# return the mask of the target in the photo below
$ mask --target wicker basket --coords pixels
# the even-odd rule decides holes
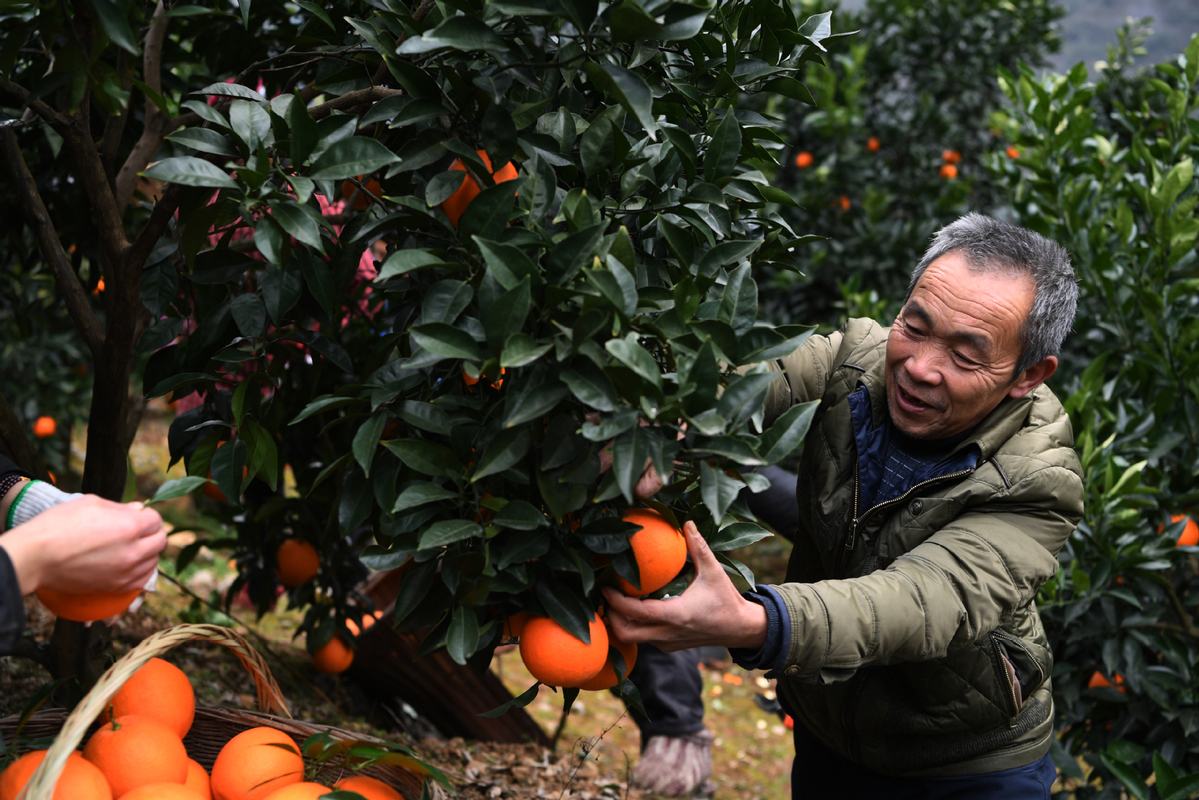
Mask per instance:
[[[217,707],[197,707],[194,723],[184,742],[189,755],[209,770],[224,743],[242,731],[259,726],[276,728],[288,734],[299,746],[308,736],[325,731],[337,739],[368,739],[362,735],[327,726],[291,720],[283,696],[260,655],[239,635],[230,629],[212,625],[191,624],[177,626],[152,635],[134,648],[105,672],[92,689],[69,715],[58,709],[31,715],[22,732],[33,737],[57,736],[47,756],[32,777],[24,793],[25,800],[51,800],[56,782],[71,752],[77,749],[89,732],[100,726],[95,720],[122,685],[147,661],[183,643],[198,640],[219,644],[233,651],[256,683],[259,709],[284,716]],[[373,766],[360,772],[379,779],[396,789],[407,800],[418,800],[424,780],[408,770],[393,766]],[[0,720],[0,732],[7,740],[14,735],[19,721],[16,716]]]

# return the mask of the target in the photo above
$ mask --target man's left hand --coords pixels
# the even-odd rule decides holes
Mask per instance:
[[[666,600],[643,600],[626,596],[611,586],[602,590],[608,604],[608,621],[617,639],[627,642],[649,642],[668,652],[705,645],[720,645],[732,648],[760,649],[765,641],[767,626],[766,612],[762,606],[741,596],[692,521],[684,524],[684,535],[697,573],[695,579],[682,595]]]

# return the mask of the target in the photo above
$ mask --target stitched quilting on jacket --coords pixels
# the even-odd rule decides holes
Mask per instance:
[[[887,417],[884,370],[887,329],[869,320],[852,320],[839,334],[814,338],[777,365],[786,375],[772,385],[767,401],[768,421],[797,402],[822,401],[804,445],[797,496],[801,521],[785,584],[777,588],[791,622],[779,683],[780,700],[831,748],[883,774],[918,776],[979,774],[1028,765],[1046,754],[1052,733],[1051,654],[1034,601],[1038,589],[1057,571],[1057,555],[1082,516],[1083,487],[1069,420],[1057,398],[1043,385],[1022,399],[1005,398],[929,475],[881,505],[867,509],[860,496],[860,470],[869,468],[865,454]]]

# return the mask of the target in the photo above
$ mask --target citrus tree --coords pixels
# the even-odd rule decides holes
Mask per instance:
[[[1136,797],[1150,796],[1142,776],[1155,772],[1158,797],[1191,797],[1198,787],[1199,716],[1195,671],[1199,648],[1194,602],[1199,593],[1199,533],[1190,521],[1199,499],[1194,483],[1199,454],[1199,364],[1194,346],[1199,333],[1196,274],[1199,188],[1193,165],[1199,154],[1199,36],[1183,55],[1148,71],[1137,70],[1129,54],[1137,42],[1128,31],[1093,84],[1081,63],[1067,75],[1036,76],[1030,69],[1001,72],[1000,83],[1014,105],[1009,120],[1021,157],[992,159],[996,179],[1014,186],[1013,208],[1020,221],[1070,248],[1082,287],[1079,314],[1059,372],[1079,444],[1088,495],[1084,520],[1061,553],[1062,570],[1044,589],[1039,603],[1055,652],[1054,686],[1063,746],[1072,754],[1086,753],[1107,787],[1105,796],[1117,796],[1121,784]],[[1056,760],[1064,773],[1083,778],[1076,762],[1062,750]],[[1094,794],[1095,786],[1082,786],[1079,797]]]
[[[521,610],[547,615],[585,641],[601,583],[619,577],[640,584],[623,514],[647,465],[675,479],[656,498],[662,513],[696,519],[718,551],[765,535],[729,511],[739,490],[762,479],[740,469],[780,460],[799,444],[813,409],[801,406],[763,430],[764,363],[793,351],[811,329],[758,323],[755,269],[791,266],[797,234],[775,211],[788,198],[765,179],[785,147],[778,120],[749,107],[755,95],[809,96],[796,76],[835,39],[827,12],[800,20],[786,3],[752,0],[728,3],[559,0],[403,4],[242,2],[238,8],[113,3],[14,6],[5,27],[4,103],[16,124],[3,129],[4,164],[22,193],[23,215],[97,357],[85,489],[96,458],[111,460],[119,441],[95,438],[128,398],[109,384],[125,381],[138,353],[149,354],[141,374],[147,397],[171,392],[181,410],[170,430],[171,452],[199,482],[211,475],[238,536],[239,579],[262,609],[274,598],[274,554],[284,539],[304,538],[321,553],[318,576],[293,590],[315,650],[369,610],[353,592],[363,567],[405,567],[395,623],[432,628],[426,642],[462,662],[486,656],[501,637],[500,620]],[[84,265],[106,277],[104,335],[75,301]],[[78,232],[85,264],[67,260],[57,222]],[[81,190],[91,218],[67,211]]]
[[[889,323],[902,299],[910,273],[935,231],[968,211],[995,212],[1005,204],[1006,192],[985,167],[987,158],[1012,144],[989,117],[1006,104],[995,78],[998,66],[1014,69],[1021,62],[1037,67],[1061,45],[1055,25],[1064,10],[1051,0],[901,0],[897,2],[867,1],[862,8],[837,13],[843,28],[860,31],[853,42],[827,62],[806,65],[804,84],[812,90],[817,110],[788,99],[774,101],[780,114],[786,114],[788,149],[775,183],[794,197],[795,204],[782,210],[785,219],[825,237],[802,246],[803,273],[788,271],[772,274],[764,313],[776,319],[795,318],[836,325],[840,316],[875,316]]]

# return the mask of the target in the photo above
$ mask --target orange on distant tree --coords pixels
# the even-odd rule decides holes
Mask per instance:
[[[618,684],[618,677],[609,652],[609,655],[600,671],[591,679],[580,685],[579,689],[595,691],[610,689]],[[617,650],[621,655],[625,663],[624,673],[626,678],[636,662],[637,654],[637,645],[633,643],[626,643],[615,639],[609,632],[609,645]]]
[[[464,386],[471,387],[475,385],[479,382],[479,377],[472,377],[464,368],[462,372]],[[492,385],[494,388],[498,389],[502,386],[503,378],[499,376]],[[502,368],[500,374],[502,376],[506,373],[506,369]]]
[[[393,788],[385,783],[373,777],[362,775],[355,775],[344,779],[335,784],[334,788],[340,791],[351,791],[356,792],[368,800],[403,800],[403,796]]]
[[[1012,159],[1016,159],[1020,157],[1020,153],[1019,149],[1014,146],[1008,146],[1006,149],[1006,154],[1008,158]]]
[[[47,589],[38,589],[35,593],[38,598],[56,617],[79,622],[89,622],[107,619],[126,611],[142,590],[136,589],[125,592],[76,594]]]
[[[1176,514],[1171,516],[1171,523],[1176,523],[1186,519],[1186,524],[1177,541],[1177,546],[1192,546],[1199,545],[1199,526],[1194,519],[1182,514]],[[1157,531],[1160,535],[1164,529],[1164,525],[1159,525]]]
[[[93,295],[97,295],[105,290],[105,283],[103,277],[100,277],[96,286],[92,292]]]
[[[173,664],[158,658],[152,658],[127,680],[110,701],[111,717],[117,718],[130,714],[139,714],[157,719],[182,739],[190,729],[194,719],[195,709],[195,697],[193,688],[186,674]],[[107,710],[101,715],[101,721],[108,721],[110,716]]]
[[[116,800],[204,800],[204,796],[188,785],[167,783],[156,783],[139,787],[121,796]]]
[[[547,685],[562,687],[579,687],[599,673],[607,659],[609,641],[606,627],[596,614],[589,622],[590,643],[584,643],[551,618],[535,616],[526,621],[520,637],[519,651],[523,662],[534,678]]]
[[[801,151],[795,157],[794,162],[797,167],[801,169],[809,168],[814,162],[813,155],[807,151]]]
[[[622,592],[627,595],[640,597],[658,590],[675,578],[683,568],[687,555],[686,542],[681,532],[656,511],[646,508],[634,508],[625,513],[622,520],[642,527],[629,540],[639,569],[641,588],[637,588],[623,578],[617,576],[617,582]]]
[[[188,759],[188,773],[185,785],[193,790],[205,800],[213,800],[211,790],[211,782],[208,773],[203,766],[193,759]]]
[[[842,195],[839,199],[839,204],[842,210],[847,210],[851,207],[851,203],[850,198],[846,195]]]
[[[947,163],[942,165],[939,171],[941,177],[947,180],[955,180],[958,176],[958,169],[953,163]]]
[[[961,160],[961,155],[959,151],[947,149],[942,151],[942,159],[947,164],[958,164]]]
[[[317,575],[320,565],[319,555],[315,547],[306,540],[292,538],[286,540],[280,545],[275,554],[276,566],[276,575],[282,584],[290,588],[296,588]]]
[[[51,437],[56,433],[57,427],[56,421],[53,417],[47,416],[40,416],[35,422],[33,426],[33,432],[35,436],[40,439]]]
[[[265,796],[262,800],[316,800],[326,794],[333,792],[334,790],[321,784],[310,782],[298,782],[276,790]]]
[[[481,193],[481,188],[468,171],[462,184],[450,197],[443,201],[440,207],[456,229],[459,225],[459,221],[469,204]],[[493,179],[496,184],[516,179],[518,174],[514,166],[509,162],[498,170],[493,170],[490,158],[484,150],[477,150],[477,154],[491,174]],[[464,163],[458,158],[449,167],[449,171],[467,171]]]
[[[116,799],[141,786],[156,783],[185,783],[188,771],[188,755],[180,737],[158,720],[144,715],[123,715],[104,725],[90,737],[83,751],[84,757],[98,767],[107,780]]]
[[[102,772],[78,752],[71,752],[55,786],[53,800],[113,800],[112,791]],[[46,756],[47,750],[37,750],[26,753],[15,760],[0,774],[0,800],[15,800]]]
[[[1113,680],[1108,680],[1100,671],[1095,671],[1092,675],[1088,683],[1088,688],[1115,688],[1123,693],[1127,693],[1127,689],[1124,686],[1124,678],[1118,673],[1113,674]]]
[[[278,789],[302,781],[304,776],[304,764],[294,741],[286,734],[276,729],[264,726],[249,729],[232,738],[222,749],[215,760],[211,774],[211,787],[214,800],[262,800]]]
[[[347,180],[342,183],[341,192],[343,199],[348,202],[354,197],[352,206],[354,210],[362,211],[369,207],[376,199],[382,199],[382,189],[379,181],[373,178],[363,183],[364,175],[358,175],[357,182],[365,188],[360,189],[354,182]]]
[[[877,152],[881,149],[881,144],[878,138],[874,136],[870,136],[867,141],[867,145],[866,146],[869,152]]]
[[[354,658],[354,652],[341,635],[335,634],[326,644],[315,650],[312,654],[312,660],[318,671],[327,674],[339,674],[350,667]]]

